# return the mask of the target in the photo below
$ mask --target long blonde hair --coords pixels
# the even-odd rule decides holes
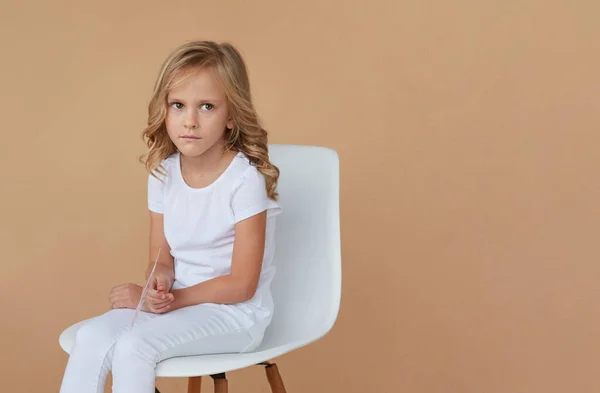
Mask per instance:
[[[177,152],[176,147],[168,136],[165,123],[168,92],[174,85],[178,76],[183,70],[209,67],[214,70],[225,91],[234,128],[226,130],[226,148],[243,152],[265,177],[267,196],[272,199],[278,199],[276,189],[280,170],[269,161],[267,132],[262,127],[251,98],[250,85],[246,67],[242,57],[238,51],[232,44],[226,43],[219,44],[211,41],[195,41],[184,44],[177,48],[167,57],[160,70],[148,108],[148,122],[141,135],[149,149],[139,158],[151,175],[155,176],[154,171],[164,174],[164,169],[160,164],[167,157]]]

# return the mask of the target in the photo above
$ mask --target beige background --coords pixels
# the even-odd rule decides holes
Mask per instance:
[[[600,35],[597,1],[372,1],[369,5],[340,1],[171,1],[19,2],[0,2],[2,155],[0,248],[2,273],[0,374],[6,392],[57,392],[67,358],[56,342],[61,330],[77,320],[106,311],[109,287],[127,281],[140,281],[147,258],[146,174],[135,158],[143,149],[139,134],[145,122],[146,105],[160,63],[173,47],[190,39],[230,40],[240,47],[248,62],[257,106],[273,142],[330,146],[340,152],[343,244],[343,298],[338,323],[325,339],[278,359],[289,392],[551,393],[600,391],[600,313],[598,232],[600,221],[598,170]],[[268,392],[262,369],[252,368],[231,374],[231,392]],[[184,392],[183,379],[159,380],[163,392]]]

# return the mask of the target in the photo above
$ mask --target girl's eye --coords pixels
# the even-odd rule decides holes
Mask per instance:
[[[212,104],[205,103],[207,104],[202,104],[201,108],[205,110],[210,110],[214,107],[213,106]]]
[[[172,107],[176,109],[182,109],[183,106],[184,105],[178,102],[175,102],[171,104]]]

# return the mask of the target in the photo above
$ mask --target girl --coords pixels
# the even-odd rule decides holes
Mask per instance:
[[[103,393],[109,370],[113,375],[113,393],[155,393],[155,369],[158,362],[171,357],[203,354],[252,351],[259,345],[272,318],[273,304],[269,287],[274,274],[273,266],[275,216],[281,212],[275,193],[280,170],[269,162],[266,131],[262,129],[252,103],[246,67],[238,51],[232,45],[201,41],[188,43],[178,48],[167,58],[160,71],[149,107],[148,127],[142,133],[149,149],[141,159],[148,170],[148,206],[150,213],[150,261],[146,275],[147,279],[158,255],[155,273],[142,309],[131,329],[131,322],[142,293],[142,287],[130,283],[114,287],[110,293],[111,310],[89,321],[78,330],[61,385],[61,393]]]

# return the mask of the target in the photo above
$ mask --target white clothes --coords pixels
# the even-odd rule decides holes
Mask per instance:
[[[148,179],[148,209],[163,215],[164,232],[174,260],[175,281],[172,289],[185,288],[230,273],[235,235],[235,224],[256,214],[267,211],[266,241],[259,282],[255,295],[247,301],[236,304],[205,303],[160,314],[140,312],[133,328],[129,331],[134,309],[115,309],[89,320],[77,331],[61,386],[61,393],[103,393],[108,371],[113,371],[113,393],[154,393],[156,363],[171,357],[219,353],[245,352],[253,350],[259,345],[272,318],[274,305],[269,288],[275,272],[273,265],[275,218],[281,211],[281,205],[267,197],[265,178],[251,163],[245,153],[239,152],[218,179],[204,188],[192,188],[185,182],[181,172],[180,153],[175,153],[161,162],[166,175],[155,172],[160,180],[150,175]]]
[[[238,353],[252,351],[260,342],[238,321],[229,313],[227,306],[204,304],[174,310],[164,314],[140,313],[133,329],[129,330],[134,310],[130,309],[114,309],[87,322],[77,330],[74,346],[71,351],[60,388],[60,393],[104,393],[108,373],[112,370],[113,382],[112,393],[155,393],[156,364],[171,357],[221,353]]]
[[[265,177],[251,164],[245,153],[239,152],[216,181],[203,188],[192,188],[184,180],[181,170],[180,152],[177,152],[161,162],[167,176],[155,172],[161,181],[150,174],[148,180],[148,209],[164,215],[164,232],[174,260],[175,280],[173,289],[188,287],[230,272],[235,234],[235,224],[267,209],[267,219],[265,245],[261,274],[254,298],[231,307],[231,312],[238,313],[238,318],[247,320],[246,327],[254,324],[257,331],[264,330],[271,321],[274,306],[270,290],[270,285],[275,273],[273,265],[275,218],[281,211],[280,205],[267,196]]]

